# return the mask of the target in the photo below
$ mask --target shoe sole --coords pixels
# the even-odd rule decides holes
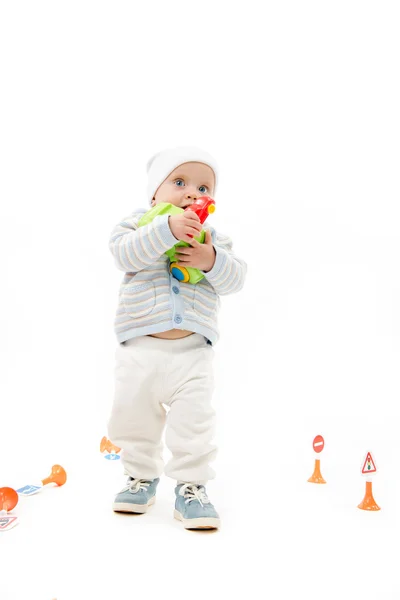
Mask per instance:
[[[188,519],[184,519],[179,511],[174,510],[174,518],[181,521],[186,529],[218,529],[220,526],[220,518],[215,518],[207,517]]]
[[[156,498],[154,495],[148,502],[147,504],[143,504],[121,503],[113,503],[113,511],[116,512],[133,513],[142,514],[146,512],[149,506],[154,505]]]

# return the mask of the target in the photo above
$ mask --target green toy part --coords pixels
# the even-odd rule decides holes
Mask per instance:
[[[138,222],[138,227],[147,225],[153,221],[155,217],[166,214],[171,215],[175,215],[183,213],[185,210],[169,203],[160,203],[144,214]],[[191,267],[185,267],[185,270],[190,278],[185,282],[195,284],[204,279],[204,274],[198,269]],[[178,258],[176,256],[176,247],[190,247],[189,243],[182,241],[180,241],[170,249],[165,252],[172,263],[178,262]],[[203,229],[198,236],[194,238],[200,243],[204,243],[205,239],[205,232]],[[179,267],[175,267],[178,275],[182,272],[182,277],[178,277],[176,278],[184,282],[184,277],[182,269]]]

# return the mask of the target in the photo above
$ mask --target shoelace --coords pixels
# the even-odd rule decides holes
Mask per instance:
[[[127,491],[128,490],[132,493],[136,493],[140,491],[141,490],[146,490],[147,488],[151,483],[151,481],[142,479],[133,479],[126,487],[123,491]]]
[[[179,491],[179,495],[185,497],[185,503],[187,504],[194,500],[198,500],[201,505],[210,503],[210,501],[207,496],[207,495],[203,486],[192,484],[183,484]]]

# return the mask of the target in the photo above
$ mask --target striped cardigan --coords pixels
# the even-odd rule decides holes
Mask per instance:
[[[238,292],[243,286],[246,273],[246,263],[233,253],[231,240],[226,236],[218,234],[213,228],[209,227],[217,257],[213,267],[198,284],[184,283],[177,280],[169,272],[169,259],[164,253],[178,242],[171,232],[168,221],[169,215],[156,216],[150,224],[140,227],[136,225],[147,209],[142,209],[134,212],[116,226],[112,232],[109,245],[117,267],[125,273],[119,292],[119,301],[115,322],[115,332],[119,343],[138,336],[158,333],[173,329],[189,330],[203,335],[214,345],[219,337],[217,318],[220,302],[219,296]]]

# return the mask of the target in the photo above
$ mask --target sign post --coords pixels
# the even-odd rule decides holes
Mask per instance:
[[[362,475],[366,475],[366,488],[365,495],[363,501],[357,507],[363,510],[374,511],[380,510],[380,508],[377,504],[373,496],[372,491],[372,481],[369,475],[377,472],[376,464],[370,452],[367,452],[361,470]]]
[[[315,458],[315,464],[314,471],[312,475],[308,480],[308,482],[316,483],[321,484],[325,484],[326,482],[322,476],[320,469],[320,460]],[[313,441],[313,447],[314,451],[318,454],[323,451],[324,445],[324,439],[321,435],[317,435]]]

